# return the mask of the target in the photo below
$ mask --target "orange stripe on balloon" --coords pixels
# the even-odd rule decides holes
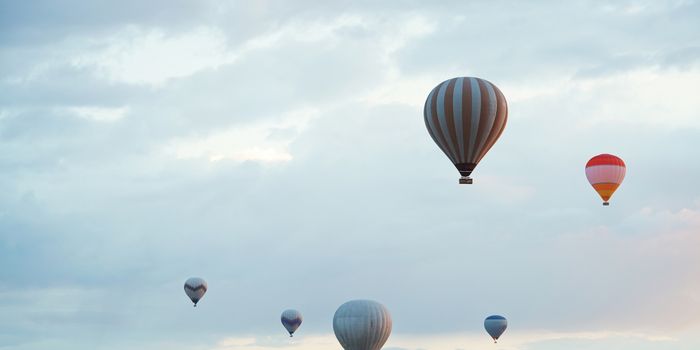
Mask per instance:
[[[594,184],[592,185],[596,191],[601,197],[604,201],[608,201],[613,194],[617,189],[619,186],[619,184],[611,183],[597,183],[599,184]]]

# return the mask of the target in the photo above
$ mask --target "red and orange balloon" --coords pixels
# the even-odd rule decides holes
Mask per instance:
[[[618,188],[624,179],[626,172],[626,166],[623,160],[616,156],[609,154],[600,154],[590,159],[585,168],[586,176],[589,182],[604,201],[602,205],[609,206],[609,200],[613,194]]]

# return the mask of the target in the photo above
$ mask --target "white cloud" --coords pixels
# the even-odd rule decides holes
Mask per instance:
[[[0,109],[0,120],[12,118],[16,117],[28,112],[38,112],[54,114],[58,116],[70,118],[78,118],[90,121],[104,123],[111,123],[121,120],[127,116],[131,110],[129,106],[112,107],[96,106],[69,106],[67,107],[55,107],[51,108],[31,107],[16,107],[4,109]]]
[[[589,78],[575,78],[571,76],[504,84],[503,89],[510,104],[531,102],[537,100],[555,101],[563,108],[550,112],[555,115],[576,113],[576,123],[581,127],[594,128],[603,125],[618,124],[635,125],[644,124],[667,129],[672,129],[688,127],[700,128],[700,101],[697,97],[697,92],[700,88],[700,69],[685,71],[652,67],[644,67],[637,69]]]
[[[223,65],[230,64],[255,51],[273,49],[282,43],[291,42],[310,42],[331,41],[335,39],[339,30],[350,27],[361,27],[366,25],[361,17],[347,15],[309,23],[305,22],[291,22],[283,26],[247,40],[235,48],[228,47],[226,35],[219,27],[200,27],[179,35],[170,35],[160,28],[143,28],[132,26],[110,37],[90,39],[83,49],[83,53],[77,54],[71,60],[72,65],[81,68],[94,68],[99,76],[110,80],[132,84],[143,84],[159,87],[170,79],[186,77],[204,69],[215,69]]]
[[[236,47],[229,47],[225,33],[218,27],[200,27],[179,35],[170,35],[160,28],[145,28],[131,26],[116,34],[105,38],[92,38],[86,41],[81,53],[75,54],[70,61],[73,66],[80,68],[94,68],[99,76],[110,80],[132,84],[144,84],[156,87],[160,86],[170,79],[185,77],[205,69],[215,69],[223,65],[231,64],[257,51],[274,50],[284,43],[323,43],[330,46],[339,44],[341,37],[351,35],[352,30],[376,32],[378,40],[377,45],[381,59],[390,69],[389,73],[395,77],[399,74],[392,59],[392,54],[412,40],[434,32],[436,24],[419,15],[402,16],[399,21],[386,23],[374,17],[351,14],[346,14],[314,21],[291,21],[245,41]],[[40,71],[46,71],[47,62],[37,65],[44,68]]]
[[[664,128],[700,127],[700,101],[697,97],[697,92],[700,87],[700,70],[683,71],[671,70],[663,70],[652,68],[644,68],[620,74],[592,79],[584,79],[576,84],[576,93],[589,96],[588,104],[592,109],[581,111],[588,116],[581,119],[588,125],[598,125],[611,121],[621,122],[627,124],[635,124],[641,122]]]
[[[648,229],[657,231],[661,229],[670,230],[677,234],[682,233],[685,237],[688,232],[693,238],[695,230],[700,230],[700,200],[695,200],[691,206],[681,208],[677,210],[650,207],[650,206],[641,208],[637,214],[632,217],[632,221],[640,223],[643,221]]]
[[[298,22],[292,21],[278,28],[248,40],[238,50],[241,56],[257,50],[272,49],[283,43],[291,41],[305,43],[311,43],[325,41],[334,41],[338,39],[338,32],[344,29],[351,28],[367,28],[368,24],[363,17],[356,15],[343,15],[332,18],[309,22]]]
[[[116,108],[89,106],[80,106],[76,107],[68,107],[61,109],[59,107],[59,111],[63,111],[81,118],[93,121],[102,122],[115,122],[125,117],[129,112],[130,108],[126,106]]]
[[[226,38],[222,31],[216,28],[208,27],[201,27],[180,35],[174,36],[168,35],[162,30],[157,28],[149,29],[144,29],[136,27],[129,28],[111,37],[92,40],[94,46],[101,47],[95,52],[86,52],[78,55],[72,59],[72,64],[77,67],[94,67],[99,75],[111,80],[134,84],[149,84],[157,86],[172,78],[185,77],[203,69],[212,68],[235,61],[237,56],[227,49]]]
[[[249,161],[255,161],[265,163],[289,162],[294,158],[288,147],[306,127],[309,122],[318,115],[319,111],[315,109],[303,109],[289,113],[278,120],[241,126],[237,125],[206,135],[175,139],[164,147],[164,153],[179,159],[205,159],[211,162],[229,160],[238,162]]]
[[[390,79],[376,88],[371,90],[364,96],[358,100],[369,105],[401,104],[413,107],[421,114],[424,103],[429,91],[437,84],[436,82],[439,78],[428,76],[421,76],[417,77],[407,77]]]
[[[295,349],[329,349],[336,348],[340,349],[340,346],[333,335],[313,335],[309,336],[298,336],[293,338],[276,336],[258,337],[230,337],[220,340],[212,350],[261,350],[286,348]]]
[[[473,349],[489,347],[498,350],[522,350],[536,348],[538,343],[556,340],[574,346],[580,341],[606,341],[618,339],[628,339],[651,343],[677,343],[678,339],[667,335],[632,332],[612,332],[608,331],[592,332],[551,332],[543,331],[521,332],[513,332],[509,330],[496,345],[485,333],[462,333],[414,335],[393,333],[383,348],[385,349],[434,350]],[[334,349],[341,350],[341,347],[333,334],[319,335],[305,335],[301,334],[291,339],[271,336],[263,337],[230,337],[220,340],[211,350],[271,350],[283,348],[291,349],[325,350]]]
[[[614,4],[610,3],[602,6],[602,10],[608,12],[620,13],[626,15],[640,15],[650,11],[668,9],[678,8],[678,7],[692,3],[692,0],[656,0],[652,1],[646,0],[627,1]]]
[[[10,111],[11,110],[5,109],[0,109],[0,120],[10,117],[12,115]]]

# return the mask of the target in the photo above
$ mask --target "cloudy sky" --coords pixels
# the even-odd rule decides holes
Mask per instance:
[[[493,349],[498,350],[687,350],[700,348],[700,103],[700,3],[691,0],[647,1],[442,1],[438,4],[419,1],[20,1],[0,0],[0,331],[0,348],[10,350],[50,349],[339,350],[330,325],[335,308],[351,298],[378,299],[392,311],[395,329],[385,348],[409,350]],[[430,138],[423,123],[422,106],[429,91],[441,81],[457,76],[478,76],[497,84],[509,102],[509,120],[505,132],[474,173],[474,186],[457,186],[458,173]],[[582,171],[589,157],[604,152],[617,154],[627,162],[628,176],[609,207],[602,207]],[[196,310],[186,298],[181,285],[191,275],[208,279],[210,290]],[[281,310],[298,307],[306,319],[292,342],[278,321]],[[503,313],[510,326],[498,346],[483,331],[483,317]]]

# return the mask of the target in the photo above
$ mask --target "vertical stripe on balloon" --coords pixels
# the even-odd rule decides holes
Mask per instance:
[[[485,155],[495,143],[495,142],[500,136],[504,130],[507,119],[507,104],[505,98],[500,90],[496,86],[491,85],[494,89],[495,94],[496,98],[496,109],[495,120],[488,137],[486,143],[482,149],[479,156],[475,162],[478,163]]]
[[[468,118],[471,122],[470,132],[469,139],[469,145],[468,150],[467,163],[471,163],[474,158],[473,156],[475,152],[475,146],[478,129],[480,123],[481,105],[481,92],[479,84],[478,79],[474,78],[469,78],[472,95],[471,107],[471,112]]]
[[[459,153],[458,162],[462,163],[465,162],[464,143],[464,139],[462,111],[462,96],[463,90],[464,78],[457,78],[455,82],[454,88],[452,96],[453,108],[453,118],[455,122],[455,126],[458,143],[458,149]]]
[[[431,98],[429,102],[430,110],[429,110],[431,117],[430,119],[432,128],[434,134],[433,137],[439,140],[440,147],[443,151],[450,159],[454,161],[454,157],[450,151],[449,146],[443,135],[442,130],[440,127],[438,117],[438,92],[441,86],[437,86],[434,90]]]
[[[437,113],[441,131],[442,131],[442,135],[449,149],[451,155],[451,159],[456,160],[456,150],[454,146],[454,141],[451,136],[449,132],[447,117],[447,110],[445,102],[445,98],[447,87],[449,86],[449,82],[441,84],[440,88],[438,92],[437,101]]]
[[[471,117],[471,113],[472,89],[471,78],[464,78],[463,82],[463,86],[464,92],[462,98],[462,113],[461,117],[463,121],[464,149],[463,148],[464,158],[460,163],[468,163],[469,152],[471,131],[472,127]]]
[[[484,147],[489,134],[493,127],[496,117],[496,109],[497,101],[494,90],[491,84],[483,83],[482,81],[484,89],[486,90],[485,99],[482,99],[482,116],[481,118],[482,124],[479,130],[477,153],[476,158],[478,157],[480,152]]]
[[[454,107],[452,102],[454,93],[455,85],[455,81],[451,80],[445,85],[447,85],[444,96],[443,103],[445,110],[445,115],[447,123],[447,129],[453,154],[453,159],[458,161],[460,157],[459,153],[457,133],[456,134],[455,123]]]
[[[424,115],[426,126],[431,137],[438,146],[448,157],[463,176],[468,176],[474,168],[495,143],[502,133],[506,125],[508,108],[506,101],[501,91],[495,86],[486,80],[470,77],[461,77],[445,81],[436,86],[429,94],[424,107]]]
[[[444,151],[442,140],[438,139],[436,135],[437,135],[437,131],[434,125],[433,110],[433,105],[432,100],[436,89],[433,89],[429,95],[428,99],[426,102],[424,110],[425,120],[426,126],[429,132],[429,134],[435,143],[438,144],[441,149],[449,158],[450,156],[448,153]]]

